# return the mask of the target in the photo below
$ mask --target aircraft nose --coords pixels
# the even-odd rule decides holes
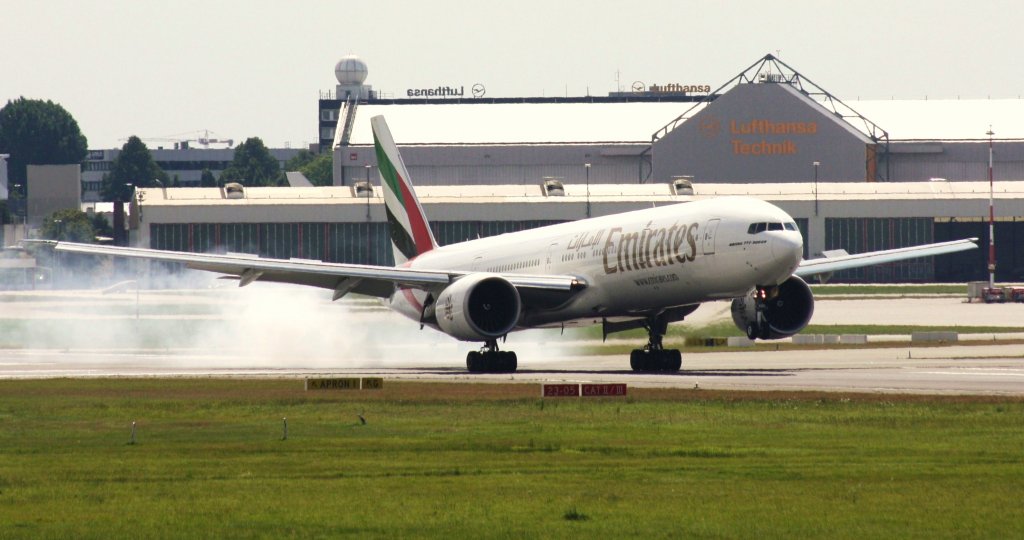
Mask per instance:
[[[773,256],[777,259],[783,259],[795,265],[799,263],[802,258],[803,252],[803,241],[800,234],[787,231],[786,233],[774,235],[771,243]]]

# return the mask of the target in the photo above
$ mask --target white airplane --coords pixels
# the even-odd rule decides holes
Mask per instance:
[[[604,334],[645,327],[649,337],[648,344],[630,354],[630,366],[637,371],[678,371],[681,366],[681,352],[661,346],[669,323],[682,320],[705,301],[732,300],[732,320],[752,339],[775,339],[798,334],[811,320],[814,303],[812,292],[802,278],[834,271],[976,248],[976,238],[854,255],[802,260],[802,237],[792,216],[768,202],[746,197],[715,198],[576,221],[438,247],[385,120],[380,115],[371,120],[396,266],[390,267],[179,252],[55,242],[58,251],[119,256],[184,263],[187,267],[236,276],[242,287],[258,280],[330,288],[336,301],[350,292],[378,297],[391,309],[460,340],[483,343],[481,350],[468,353],[466,362],[469,372],[512,372],[518,366],[515,352],[499,351],[498,341],[521,329],[602,324]]]

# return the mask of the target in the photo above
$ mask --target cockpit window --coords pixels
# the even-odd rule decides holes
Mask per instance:
[[[748,234],[755,234],[767,231],[783,231],[781,230],[795,231],[799,230],[795,222],[777,222],[771,223],[761,222],[759,223],[751,223],[748,227]]]

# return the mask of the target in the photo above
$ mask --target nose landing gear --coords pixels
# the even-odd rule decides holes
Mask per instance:
[[[752,340],[759,339],[770,339],[771,329],[767,321],[766,313],[768,302],[778,295],[778,288],[770,288],[758,287],[754,295],[755,309],[755,321],[748,322],[745,329],[748,339]]]

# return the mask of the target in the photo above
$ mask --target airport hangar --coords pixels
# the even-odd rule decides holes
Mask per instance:
[[[980,237],[983,249],[969,253],[848,271],[833,276],[833,281],[894,282],[963,281],[987,279],[989,122],[1000,132],[993,143],[998,281],[1024,281],[1024,103],[1019,100],[892,100],[845,103],[769,54],[714,91],[706,85],[633,85],[633,92],[614,92],[605,97],[549,98],[454,98],[464,87],[406,91],[408,95],[433,93],[447,97],[386,98],[365,84],[366,65],[351,56],[336,65],[337,92],[321,96],[318,113],[322,147],[333,149],[334,187],[139,189],[131,205],[134,245],[184,251],[257,253],[263,256],[374,264],[392,263],[376,164],[369,118],[386,116],[438,240],[442,244],[600,215],[715,196],[748,195],[774,202],[795,218],[805,238],[805,257],[818,256],[826,250],[844,249],[851,253],[968,237]]]

